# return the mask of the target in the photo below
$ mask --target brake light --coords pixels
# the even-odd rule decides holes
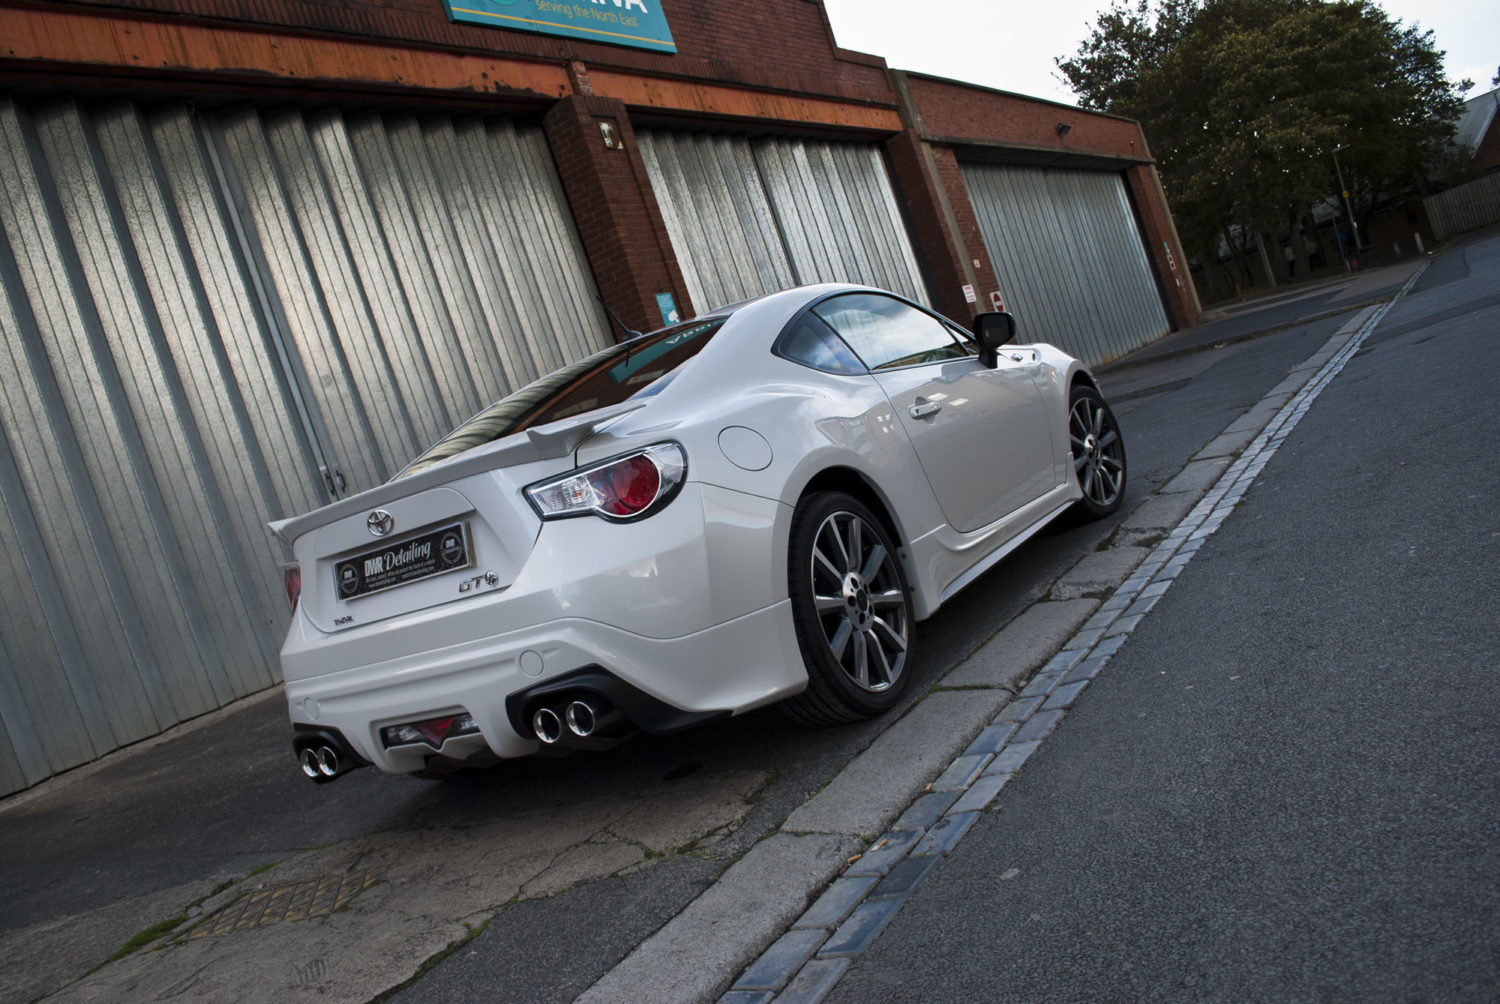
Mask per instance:
[[[643,518],[665,506],[676,493],[685,478],[686,464],[684,452],[678,444],[665,442],[602,463],[527,487],[524,493],[542,519],[556,519],[593,514],[614,521],[626,521]]]
[[[611,516],[626,517],[637,514],[651,504],[659,494],[661,482],[660,471],[646,456],[635,456],[607,469],[605,475],[608,480],[607,489],[602,493],[601,507]]]
[[[302,589],[301,576],[301,570],[299,565],[293,565],[284,569],[284,586],[289,606],[292,612],[296,611]]]

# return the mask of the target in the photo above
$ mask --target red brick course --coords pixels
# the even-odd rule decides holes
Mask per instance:
[[[637,330],[650,330],[662,325],[655,294],[670,291],[683,317],[692,316],[692,307],[624,105],[611,99],[577,96],[558,101],[544,118],[544,129],[601,296],[626,324]],[[605,147],[599,123],[607,122],[617,137],[617,148]]]
[[[1155,166],[1146,164],[1131,167],[1125,173],[1126,186],[1136,210],[1143,238],[1159,284],[1173,330],[1196,325],[1201,313],[1201,305],[1187,266],[1187,261],[1169,211]]]
[[[1141,161],[1151,159],[1138,123],[1131,120],[1087,111],[1067,105],[946,80],[897,72],[892,75],[906,85],[920,117],[919,131],[932,141],[1018,148],[1063,156],[1111,157]],[[1058,125],[1069,127],[1059,134]]]
[[[952,148],[926,145],[913,130],[905,130],[885,143],[898,197],[905,203],[913,241],[932,288],[935,309],[956,320],[967,320],[979,311],[989,309],[989,292],[995,287],[993,272]],[[977,303],[969,303],[962,293],[965,284],[974,288]]]
[[[44,0],[25,7],[95,14],[128,14],[155,19],[287,34],[302,34],[484,55],[502,55],[552,63],[574,61],[665,77],[685,77],[754,87],[832,96],[862,102],[893,103],[883,58],[836,48],[822,3],[805,0],[766,0],[737,4],[705,3],[695,0],[647,0],[661,5],[679,52],[673,55],[479,25],[450,22],[443,0],[361,0],[357,3],[328,0]]]

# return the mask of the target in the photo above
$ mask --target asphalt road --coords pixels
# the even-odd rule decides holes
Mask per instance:
[[[1500,673],[1500,531],[1495,374],[1499,369],[1500,241],[1491,239],[1439,259],[1324,392],[1242,501],[1038,752],[836,986],[829,1000],[1495,1000],[1500,994]]]
[[[306,783],[293,762],[283,707],[275,696],[230,709],[198,724],[0,804],[0,890],[0,941],[12,934],[65,923],[70,962],[104,959],[130,935],[226,882],[245,882],[258,869],[352,841],[431,835],[435,859],[484,827],[546,812],[581,815],[613,798],[648,797],[697,780],[756,772],[765,778],[743,818],[711,846],[657,858],[645,869],[545,898],[523,898],[499,911],[483,932],[415,982],[411,993],[476,992],[509,1000],[559,1000],[578,994],[702,891],[723,868],[778,825],[899,715],[842,729],[808,731],[768,711],[672,737],[646,737],[606,754],[517,761],[442,785],[361,770],[322,788]],[[1325,341],[1346,317],[1296,324],[1296,318],[1351,307],[1358,297],[1392,291],[1376,281],[1330,285],[1277,304],[1255,321],[1239,315],[1223,328],[1211,325],[1190,334],[1205,351],[1102,373],[1129,446],[1130,498],[1139,500],[1177,473],[1189,457]],[[1111,534],[1116,521],[1047,530],[918,628],[923,661],[916,671],[908,703],[1048,589],[1055,577]],[[1258,325],[1287,327],[1254,340],[1217,342],[1218,331],[1237,337]],[[113,909],[109,925],[95,914]]]

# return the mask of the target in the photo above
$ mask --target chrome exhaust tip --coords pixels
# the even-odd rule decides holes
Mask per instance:
[[[592,705],[579,699],[569,703],[566,709],[565,716],[568,727],[573,734],[579,737],[588,737],[596,727],[596,715]]]
[[[293,744],[293,751],[303,775],[317,784],[325,784],[368,764],[336,729],[297,725],[295,729]]]
[[[563,723],[556,711],[548,707],[541,707],[536,710],[532,717],[532,727],[538,739],[544,743],[549,745],[557,743],[563,736]]]
[[[602,702],[581,700],[569,702],[565,712],[566,721],[571,733],[580,738],[588,738],[596,732],[608,728],[622,717],[621,712]]]

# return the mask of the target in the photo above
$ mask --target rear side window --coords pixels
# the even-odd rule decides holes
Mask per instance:
[[[845,343],[821,320],[812,313],[803,313],[792,324],[778,342],[775,351],[787,359],[824,372],[843,375],[864,374],[865,368]]]
[[[947,325],[935,317],[894,298],[871,293],[852,293],[831,298],[814,307],[813,312],[833,329],[871,370],[902,367],[962,358],[972,354],[968,344],[960,339]]]

